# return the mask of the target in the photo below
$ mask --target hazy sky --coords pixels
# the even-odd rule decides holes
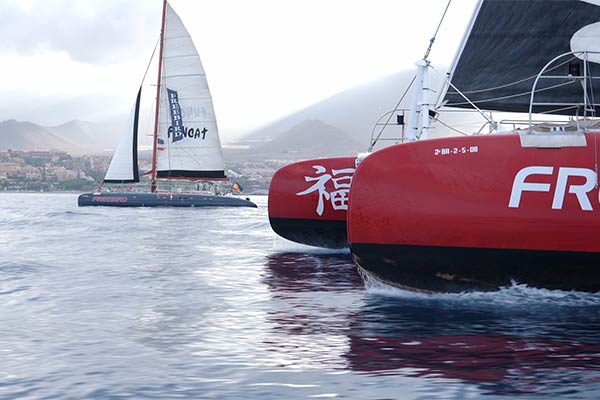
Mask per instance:
[[[445,8],[446,0],[193,0],[170,0],[171,4],[192,35],[207,73],[221,132],[226,138],[240,134],[348,88],[400,71],[412,69],[415,61],[422,56]],[[159,35],[162,0],[0,0],[0,72],[0,120],[15,118],[53,126],[75,118],[96,121],[129,113],[139,84]],[[439,67],[450,64],[475,4],[476,0],[453,0],[430,59]]]

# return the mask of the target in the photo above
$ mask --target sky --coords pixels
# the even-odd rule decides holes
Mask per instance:
[[[170,4],[180,16],[192,36],[205,68],[221,133],[226,139],[236,137],[346,89],[414,68],[414,63],[422,57],[449,0],[170,0]],[[0,0],[0,120],[15,119],[51,126],[75,119],[98,122],[128,115],[139,85],[159,36],[162,0]],[[450,65],[477,0],[453,0],[439,33],[430,58],[433,64],[445,68]],[[399,97],[405,88],[398,88]]]

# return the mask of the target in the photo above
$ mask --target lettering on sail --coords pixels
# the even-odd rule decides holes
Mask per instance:
[[[168,137],[172,139],[172,143],[175,143],[184,139],[185,138],[205,140],[208,130],[205,126],[203,129],[191,127],[187,127],[183,125],[183,115],[191,113],[189,108],[182,110],[180,105],[177,91],[167,88],[167,92],[169,107],[169,111],[171,119],[171,124],[168,129]],[[203,108],[202,110],[206,115],[206,112]]]
[[[326,201],[331,204],[333,210],[348,210],[348,198],[351,182],[356,168],[332,169],[328,172],[324,166],[314,164],[313,168],[316,176],[304,176],[305,182],[314,182],[309,188],[296,194],[299,196],[304,196],[313,193],[317,193],[318,197],[316,212],[319,216],[323,215],[325,208]]]
[[[208,120],[208,115],[207,111],[205,107],[196,106],[192,106],[182,107],[180,105],[182,116],[185,120],[193,119],[205,121]]]

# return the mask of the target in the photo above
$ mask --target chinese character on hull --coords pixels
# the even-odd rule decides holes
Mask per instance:
[[[316,209],[316,213],[322,217],[325,207],[325,200],[329,201],[333,210],[348,210],[348,196],[353,174],[356,168],[332,169],[328,174],[326,168],[320,165],[313,166],[317,176],[305,176],[305,182],[315,182],[310,188],[296,194],[302,196],[315,192],[319,195]]]

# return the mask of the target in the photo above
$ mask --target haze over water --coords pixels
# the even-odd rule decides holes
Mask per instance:
[[[451,295],[422,295],[371,285],[366,289],[347,252],[329,252],[296,245],[278,238],[269,227],[265,197],[251,198],[259,204],[259,209],[157,209],[77,208],[74,194],[0,194],[0,399],[77,399],[82,398],[299,399],[322,398],[372,399],[507,398],[600,398],[600,295],[530,289],[518,285],[498,292]]]

